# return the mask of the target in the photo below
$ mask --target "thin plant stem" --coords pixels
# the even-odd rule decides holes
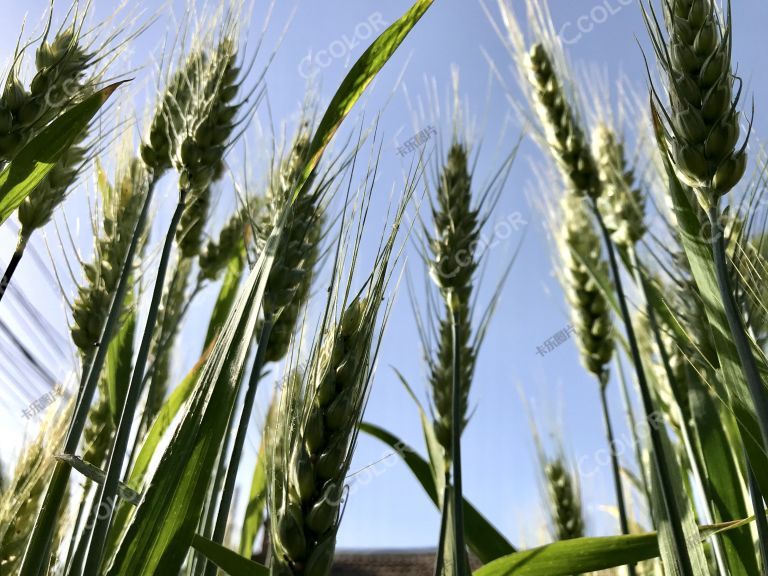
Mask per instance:
[[[0,282],[0,301],[1,301],[10,283],[14,273],[23,256],[26,247],[28,243],[28,236],[22,235],[20,234],[15,251],[14,252],[6,270]]]
[[[142,384],[156,323],[159,308],[162,300],[165,278],[178,225],[185,207],[188,190],[181,188],[179,196],[179,200],[167,232],[147,317],[146,323],[136,361],[126,395],[107,467],[105,481],[99,491],[100,513],[94,525],[84,570],[84,575],[97,574],[102,562],[106,540],[116,503],[118,485],[123,466],[136,409],[141,392]]]
[[[234,419],[230,418],[228,424],[221,451],[220,452],[213,484],[207,495],[207,505],[204,518],[201,523],[202,535],[210,540],[215,525],[216,519],[217,508],[215,500],[220,491],[226,475],[228,461],[227,458],[230,453],[230,447],[232,440],[232,427]],[[208,564],[207,559],[201,554],[196,554],[192,560],[192,565],[189,573],[197,576],[202,575]]]
[[[750,459],[745,451],[745,457],[747,464],[748,486],[756,521],[758,536],[758,542],[762,566],[762,570],[763,576],[768,576],[768,521],[766,520],[765,503],[759,489],[758,483],[753,470]]]
[[[634,445],[635,458],[637,462],[640,474],[640,478],[649,509],[649,513],[654,524],[649,485],[646,470],[643,459],[641,441],[637,429],[637,425],[629,391],[628,385],[621,359],[617,357],[615,362],[619,379],[623,402],[625,406],[626,416]]]
[[[450,483],[447,471],[444,478],[445,484],[442,497],[441,506],[442,511],[439,538],[435,565],[434,576],[442,576],[444,572],[445,556],[445,540],[447,532],[448,518],[447,510],[449,506],[450,492]]]
[[[737,308],[731,285],[726,258],[725,235],[719,217],[719,206],[713,202],[708,212],[711,229],[710,233],[714,264],[721,297],[732,338],[737,351],[744,376],[747,382],[749,391],[753,401],[762,437],[764,450],[768,448],[768,400],[749,338]],[[766,557],[766,541],[768,541],[768,525],[766,525],[765,516],[758,510],[764,510],[764,497],[755,478],[750,458],[746,458],[750,494],[756,515],[764,573],[768,574],[768,561]]]
[[[710,208],[708,214],[711,227],[711,244],[715,269],[721,298],[733,341],[737,351],[742,369],[754,404],[763,442],[763,449],[768,451],[768,395],[766,395],[749,339],[737,308],[731,287],[726,258],[724,231],[719,220],[719,207],[714,203]]]
[[[103,366],[106,360],[109,344],[119,324],[124,301],[127,294],[133,260],[141,237],[144,231],[155,186],[155,178],[151,177],[142,208],[124,260],[120,277],[100,341],[92,361],[82,375],[75,412],[67,434],[64,450],[68,455],[75,453],[88,418],[88,414]],[[71,466],[57,459],[42,505],[35,522],[20,570],[19,576],[41,576],[56,529],[56,518],[68,484]]]
[[[646,377],[623,286],[615,249],[609,232],[598,209],[596,202],[592,201],[591,206],[605,243],[621,313],[640,390],[643,406],[651,440],[652,449],[651,453],[661,489],[661,496],[668,519],[675,546],[676,557],[682,576],[693,576],[693,572],[680,516],[676,501],[670,473],[667,466],[662,438],[653,417],[656,413],[653,400]]]
[[[452,320],[452,350],[453,360],[452,383],[452,445],[452,490],[454,537],[454,557],[456,573],[460,576],[467,576],[467,562],[465,553],[464,536],[463,497],[461,457],[461,435],[463,426],[461,376],[462,371],[460,341],[460,332],[462,328],[459,317],[458,306],[455,295],[451,294],[449,307]]]
[[[611,456],[611,462],[614,485],[616,496],[620,527],[622,534],[626,535],[630,535],[621,471],[618,456],[616,449],[615,438],[609,410],[607,395],[607,382],[600,381],[600,396],[605,428]],[[636,572],[634,564],[627,564],[629,576],[635,576]]]
[[[79,554],[80,542],[83,538],[78,539],[77,534],[87,503],[86,493],[85,493],[78,507],[78,512],[72,527],[72,535],[65,560],[66,572],[71,574],[74,570],[73,566],[79,566],[77,555]]]
[[[266,352],[274,318],[269,317],[264,320],[258,342],[258,346],[247,389],[244,398],[243,405],[230,458],[223,490],[218,508],[218,514],[212,540],[218,543],[222,543],[225,534],[239,466],[255,401],[256,394],[265,363]],[[209,576],[215,576],[217,568],[212,562],[208,562],[205,574]]]
[[[671,364],[669,353],[661,337],[661,330],[657,320],[656,313],[649,296],[650,292],[647,280],[642,271],[636,249],[632,248],[629,252],[630,263],[636,283],[641,287],[645,303],[650,328],[661,359],[665,375],[672,390],[676,390],[674,373]],[[701,464],[694,449],[688,416],[684,413],[680,431],[682,440],[690,462],[692,475],[705,493],[705,496],[709,498],[706,485],[703,480]],[[714,549],[717,562],[721,568],[725,565],[722,544],[719,538],[714,539]],[[709,511],[705,509],[704,514]]]

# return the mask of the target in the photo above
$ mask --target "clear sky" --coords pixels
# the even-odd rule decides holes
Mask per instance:
[[[567,312],[554,272],[545,225],[529,198],[534,180],[530,164],[542,160],[533,144],[526,139],[495,212],[493,221],[521,223],[502,233],[489,252],[487,277],[479,301],[487,302],[494,282],[520,242],[524,242],[480,355],[471,395],[473,415],[464,437],[465,495],[515,544],[537,543],[543,523],[538,471],[521,390],[535,408],[543,432],[561,425],[567,450],[574,460],[592,457],[605,446],[596,383],[582,370],[573,340],[541,358],[535,348],[569,323]],[[379,129],[383,143],[375,206],[385,207],[392,186],[402,186],[402,176],[411,159],[398,156],[395,143],[412,135],[411,111],[415,103],[428,97],[427,83],[434,83],[443,103],[450,85],[452,65],[460,71],[460,92],[468,101],[485,145],[474,177],[478,183],[489,179],[501,153],[513,147],[519,135],[505,89],[489,75],[488,57],[494,61],[514,99],[518,96],[508,56],[477,0],[437,0],[352,114],[347,129],[380,115]],[[266,53],[272,50],[286,24],[290,24],[266,77],[269,107],[276,123],[295,114],[304,98],[309,54],[318,67],[320,101],[326,103],[348,68],[367,45],[366,30],[393,21],[410,6],[408,0],[369,0],[279,1],[264,43]],[[357,471],[388,457],[374,467],[376,477],[364,483],[360,474],[345,512],[339,544],[342,548],[428,547],[436,544],[439,516],[407,469],[381,444],[362,436],[352,468]],[[613,79],[624,73],[642,94],[646,84],[640,44],[648,47],[639,7],[631,0],[553,0],[550,8],[573,60],[604,67]],[[381,352],[366,419],[387,428],[423,451],[423,444],[417,410],[395,377],[392,366],[404,373],[418,394],[426,401],[425,370],[413,315],[404,286],[400,291]],[[768,21],[768,5],[759,0],[739,0],[735,8],[735,53],[740,73],[758,105],[768,100],[764,22]],[[73,368],[63,299],[54,282],[32,257],[25,259],[14,281],[59,334],[66,353],[42,353],[47,369],[60,378]],[[39,379],[28,380],[8,365],[0,374],[0,389],[3,399],[0,421],[0,453],[7,459],[16,452],[23,436],[35,425],[23,419],[20,411],[45,390]],[[142,104],[147,101],[140,87],[152,83],[152,66],[163,38],[173,30],[165,4],[144,0],[143,6],[161,17],[133,44],[129,63],[139,68],[133,90]],[[581,481],[592,535],[616,532],[616,522],[606,508],[613,504],[609,467],[604,466]],[[0,23],[0,62],[11,56],[21,22],[27,17],[29,31],[36,29],[49,0],[3,1]],[[85,197],[94,187],[88,182],[67,201],[65,211],[78,247],[85,258],[91,253]],[[195,335],[194,346],[179,346],[177,377],[194,362],[213,292],[209,290],[192,310],[185,333]],[[73,294],[54,227],[48,226],[45,234],[70,298]],[[224,186],[213,216],[218,226],[233,203],[232,190]],[[610,386],[618,437],[627,437],[617,386]],[[13,228],[0,229],[0,262],[6,263],[13,249]],[[411,249],[407,266],[420,293],[425,281],[421,264]],[[267,9],[261,1],[254,10],[252,25],[247,29],[252,43],[258,36]],[[172,183],[156,209],[160,220],[168,217],[174,201]],[[111,15],[118,3],[114,0],[94,1],[97,19]],[[3,318],[12,309],[15,323],[21,315],[18,295],[3,302]],[[48,263],[44,234],[33,239],[34,250]],[[255,128],[246,135],[258,159],[260,139]],[[264,105],[257,116],[265,126],[271,121]],[[258,177],[265,164],[256,162],[250,169]],[[375,235],[382,223],[375,219],[368,231]],[[499,16],[495,2],[487,1],[491,14]],[[756,133],[761,138],[762,118],[756,117]],[[59,214],[57,222],[64,233],[64,218]],[[252,458],[258,438],[248,449]]]

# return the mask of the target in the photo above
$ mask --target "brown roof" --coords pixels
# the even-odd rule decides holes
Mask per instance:
[[[435,553],[433,549],[423,551],[381,551],[359,552],[337,552],[331,576],[427,576],[434,573]]]
[[[421,576],[433,574],[435,557],[434,552],[429,551],[419,552],[340,552],[336,554],[332,576]]]

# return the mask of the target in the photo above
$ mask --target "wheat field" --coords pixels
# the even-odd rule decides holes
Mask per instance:
[[[768,576],[768,278],[766,154],[761,141],[762,46],[739,28],[753,18],[746,0],[607,0],[564,5],[546,0],[406,0],[380,10],[357,6],[342,14],[308,2],[247,4],[239,0],[131,4],[57,0],[9,24],[0,95],[0,355],[0,383],[7,398],[0,447],[0,575],[156,576],[324,576],[350,573],[343,562],[358,548],[376,548],[375,560],[420,556],[436,576],[569,576],[576,575]],[[629,59],[631,74],[583,57],[591,44]],[[540,300],[526,299],[534,284],[548,287]],[[611,32],[627,19],[636,37]],[[564,382],[540,376],[560,365]],[[469,45],[481,66],[465,66]]]

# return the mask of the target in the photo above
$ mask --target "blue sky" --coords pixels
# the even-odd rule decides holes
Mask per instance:
[[[479,358],[471,399],[475,411],[464,437],[465,495],[515,544],[537,543],[543,526],[538,473],[522,391],[533,406],[543,432],[562,426],[565,447],[575,460],[592,457],[604,444],[596,383],[582,370],[572,339],[542,358],[535,347],[569,324],[567,312],[553,269],[544,223],[527,196],[534,181],[530,163],[542,161],[534,145],[525,139],[492,221],[520,223],[490,249],[487,279],[481,290],[480,302],[488,302],[494,282],[522,241],[522,246]],[[380,175],[373,204],[384,209],[392,187],[400,186],[411,159],[398,156],[395,142],[413,135],[412,108],[429,97],[427,85],[435,85],[443,104],[450,85],[452,65],[460,71],[460,94],[467,99],[482,136],[484,152],[475,171],[476,182],[487,181],[503,152],[512,148],[520,135],[508,99],[518,97],[508,56],[477,0],[438,0],[352,113],[347,131],[378,116],[382,145]],[[410,5],[406,0],[279,1],[264,41],[265,53],[273,49],[285,25],[290,24],[266,77],[268,103],[276,123],[296,113],[305,97],[308,54],[318,66],[320,103],[326,103],[351,63],[364,50],[369,29],[395,20]],[[374,464],[375,475],[359,474],[344,516],[339,545],[343,548],[429,547],[437,541],[439,516],[407,469],[383,445],[362,436],[352,468],[357,471]],[[552,0],[551,9],[572,60],[602,66],[613,79],[624,73],[641,93],[645,88],[645,75],[639,43],[648,46],[638,5],[631,0]],[[384,340],[366,419],[388,429],[423,450],[418,411],[395,377],[393,366],[402,372],[421,397],[426,400],[425,370],[413,315],[403,285]],[[767,100],[765,24],[768,8],[761,0],[740,0],[734,11],[738,68],[758,106]],[[21,410],[44,391],[3,372],[0,454],[10,458],[33,425],[22,418]],[[61,295],[32,257],[26,259],[14,280],[65,340],[67,321]],[[161,16],[133,45],[129,63],[139,68],[132,89],[138,103],[148,102],[141,88],[152,83],[152,64],[162,40],[172,29],[166,6],[146,0],[143,5]],[[605,507],[613,505],[609,467],[603,466],[581,481],[592,535],[615,532],[617,524]],[[0,60],[10,56],[20,25],[26,14],[30,30],[37,26],[48,0],[31,0],[6,3],[0,23]],[[87,257],[90,247],[85,196],[94,189],[88,180],[64,206],[79,249]],[[193,309],[186,328],[191,335],[203,331],[213,291],[209,289]],[[73,367],[72,355],[51,355],[47,367],[60,378]],[[234,202],[231,189],[224,187],[213,217],[220,224]],[[627,435],[616,385],[610,387],[618,436]],[[195,361],[196,345],[179,347],[177,376]],[[5,262],[14,247],[11,227],[0,229],[0,261]],[[259,2],[247,31],[252,42],[258,37],[266,10]],[[168,217],[174,202],[172,182],[156,208],[159,221]],[[61,274],[66,275],[54,227],[47,228],[46,235]],[[423,269],[412,249],[407,264],[417,287],[424,286]],[[95,9],[97,19],[113,14],[117,1],[99,0]],[[494,61],[511,93],[489,76],[488,58]],[[255,127],[245,137],[258,160],[260,139]],[[32,244],[44,260],[48,260],[42,234]],[[257,115],[265,126],[270,122],[265,105]],[[5,309],[19,305],[16,296],[2,303]],[[252,171],[258,179],[264,164],[256,161]],[[383,222],[374,220],[368,232],[376,234]],[[756,117],[756,134],[762,137],[760,116]],[[498,16],[496,4],[487,1],[491,14]]]

